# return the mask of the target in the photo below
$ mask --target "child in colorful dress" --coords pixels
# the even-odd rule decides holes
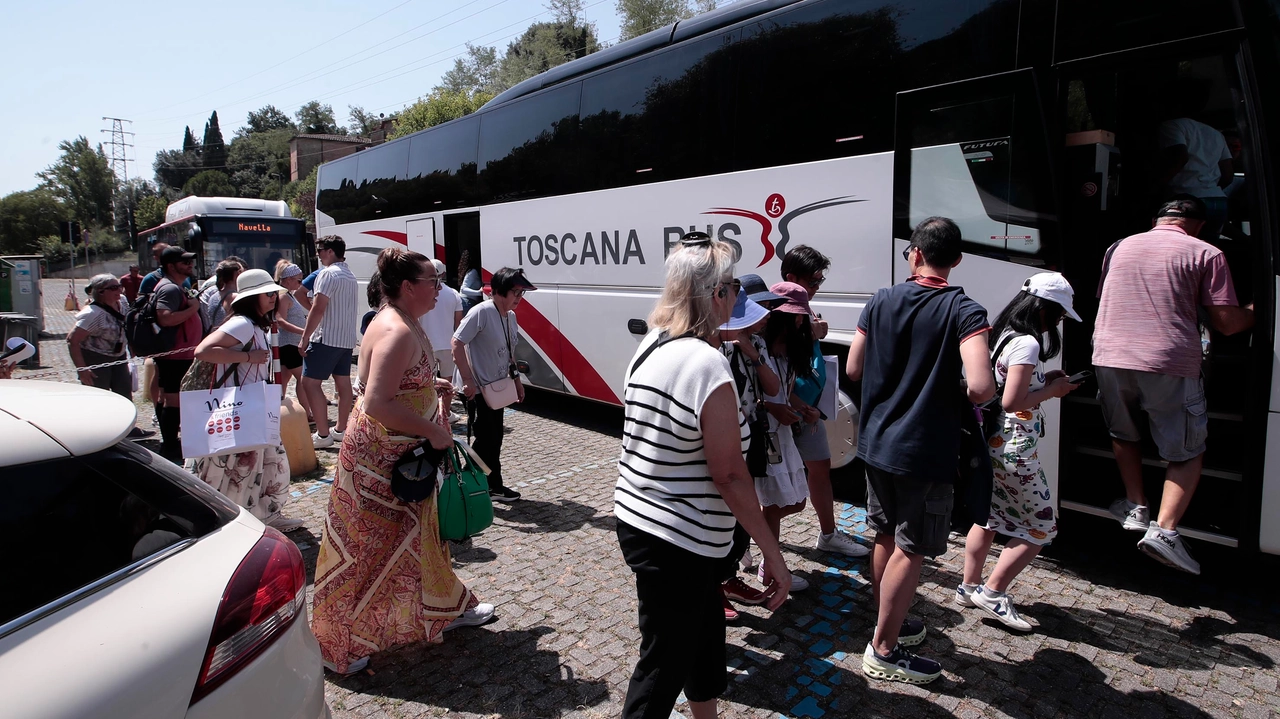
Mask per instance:
[[[997,391],[998,430],[987,438],[994,474],[990,516],[985,526],[975,524],[967,535],[963,581],[956,591],[956,604],[975,607],[1009,627],[1026,632],[1033,626],[1019,615],[1006,591],[1010,584],[1055,536],[1058,531],[1053,498],[1038,455],[1038,441],[1044,434],[1044,414],[1040,405],[1046,400],[1062,397],[1076,388],[1061,369],[1045,373],[1042,364],[1058,355],[1062,347],[1058,326],[1064,316],[1080,321],[1072,306],[1073,289],[1060,273],[1044,272],[1030,277],[1020,292],[999,315],[990,334],[994,339],[993,360]],[[985,562],[996,533],[1010,537],[985,585],[979,587]]]

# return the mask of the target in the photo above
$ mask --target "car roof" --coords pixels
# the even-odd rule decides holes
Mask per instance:
[[[4,438],[4,451],[0,453],[0,466],[16,465],[74,455],[79,456],[93,453],[120,442],[136,422],[136,407],[128,400],[115,393],[77,384],[29,380],[0,380],[0,437]]]

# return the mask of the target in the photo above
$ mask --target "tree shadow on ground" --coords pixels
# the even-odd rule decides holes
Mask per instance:
[[[552,502],[529,499],[522,500],[503,506],[495,506],[495,518],[516,526],[510,527],[515,531],[530,534],[573,531],[587,526],[613,533],[617,522],[612,515],[602,514],[595,508],[572,500],[562,499]]]
[[[370,661],[370,671],[343,678],[328,676],[333,684],[356,693],[411,701],[452,711],[514,718],[556,716],[576,708],[595,706],[609,699],[607,682],[576,677],[572,669],[564,665],[558,652],[537,648],[539,638],[555,632],[551,627],[537,626],[527,630],[492,630],[484,627],[463,629],[448,633],[442,646],[416,642],[375,654]]]
[[[472,536],[464,540],[456,542],[449,542],[450,553],[455,565],[477,563],[487,563],[497,559],[497,554],[492,550],[486,547],[475,546]]]

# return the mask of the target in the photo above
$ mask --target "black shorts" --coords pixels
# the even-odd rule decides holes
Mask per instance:
[[[622,714],[625,719],[646,716],[669,716],[681,691],[689,701],[700,702],[717,698],[727,687],[725,621],[720,588],[724,560],[701,556],[624,523],[617,522],[617,534],[624,558],[635,574],[639,602],[640,656],[629,683]]]
[[[895,544],[906,552],[935,557],[946,552],[950,525],[950,517],[954,502],[954,488],[951,483],[930,481],[883,471],[868,464],[866,468],[867,476],[867,523],[879,533],[892,533],[895,538]]]
[[[162,392],[167,393],[178,393],[181,389],[181,381],[193,362],[191,359],[168,359],[163,358],[154,360],[159,384]]]
[[[290,370],[298,368],[303,365],[303,358],[297,346],[295,345],[283,345],[279,347],[279,354],[282,367]]]

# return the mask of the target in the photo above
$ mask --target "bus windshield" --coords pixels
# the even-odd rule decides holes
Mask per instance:
[[[243,258],[251,269],[261,269],[273,273],[277,262],[282,259],[305,265],[302,256],[302,221],[285,218],[244,220],[221,218],[201,218],[204,232],[204,240],[202,244],[203,265],[211,271],[221,260],[231,256]]]

